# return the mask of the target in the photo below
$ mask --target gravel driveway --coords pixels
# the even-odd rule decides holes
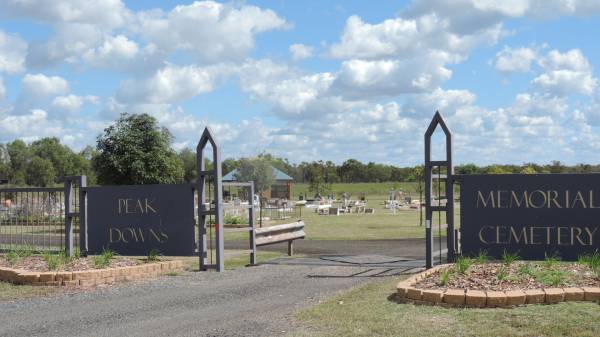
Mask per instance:
[[[323,299],[373,280],[368,275],[377,275],[378,271],[373,268],[346,266],[265,265],[239,269],[221,273],[207,272],[185,273],[179,276],[165,277],[151,281],[125,284],[103,288],[94,291],[52,297],[0,303],[0,336],[224,336],[280,336],[295,328],[293,314],[298,309],[314,304]]]

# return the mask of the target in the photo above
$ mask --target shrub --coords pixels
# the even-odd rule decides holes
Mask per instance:
[[[225,216],[224,221],[225,219],[225,224],[232,224],[234,225],[243,223],[241,217],[235,216],[231,216],[227,215],[229,216]]]
[[[512,263],[516,261],[520,258],[518,254],[518,252],[512,253],[508,253],[505,249],[502,255],[502,257],[503,263],[507,266],[511,265]]]
[[[451,271],[447,270],[440,273],[440,280],[439,284],[443,286],[444,286],[448,285],[450,279],[451,273],[452,275]]]
[[[567,281],[568,277],[568,273],[564,271],[558,270],[551,270],[538,273],[536,279],[540,282],[546,285],[555,286],[563,285]]]
[[[114,256],[114,252],[110,249],[106,249],[102,251],[101,255],[95,256],[94,259],[94,264],[95,268],[105,268],[109,266],[111,261]]]
[[[458,273],[465,274],[471,265],[473,261],[473,260],[467,257],[459,256],[456,260],[455,264],[455,268]]]
[[[595,271],[596,271],[600,270],[600,252],[596,251],[592,254],[590,254],[579,256],[578,260],[579,264],[588,266],[590,268]]]
[[[487,250],[480,250],[478,255],[475,257],[475,261],[479,264],[483,264],[487,262],[489,258],[488,255]]]
[[[508,279],[508,271],[507,267],[503,265],[503,266],[500,267],[497,272],[497,279],[501,281],[504,281]]]
[[[33,247],[29,246],[22,246],[11,250],[7,253],[7,257],[8,261],[11,265],[12,266],[16,264],[22,259],[31,256],[34,252]]]
[[[556,255],[557,254],[549,256],[547,254],[543,263],[546,268],[549,269],[553,269],[556,267],[560,260],[558,256]]]
[[[530,263],[524,263],[520,265],[518,269],[518,274],[522,277],[531,277],[535,276],[536,271],[534,266]]]
[[[159,250],[155,248],[153,248],[148,252],[147,259],[148,262],[154,261],[158,261],[159,260],[159,256],[161,255]]]
[[[43,257],[47,264],[49,270],[57,270],[60,265],[62,265],[62,264],[64,260],[61,255],[55,254],[53,254],[49,252],[44,252]]]
[[[7,253],[7,258],[10,265],[13,266],[16,264],[17,264],[20,259],[18,253],[12,250]]]

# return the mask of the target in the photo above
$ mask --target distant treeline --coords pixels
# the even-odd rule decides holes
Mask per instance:
[[[272,165],[293,177],[296,182],[303,183],[311,183],[316,176],[322,176],[324,181],[328,183],[386,182],[391,181],[410,182],[422,179],[423,171],[423,166],[407,167],[401,167],[370,162],[364,163],[354,159],[349,159],[340,164],[336,164],[330,161],[324,161],[302,162],[298,164],[290,163],[287,159],[277,158],[269,154],[259,156],[271,161]],[[455,174],[507,174],[516,173],[525,174],[548,173],[585,173],[600,172],[600,165],[580,164],[569,166],[563,164],[559,161],[554,161],[549,164],[542,165],[534,163],[526,163],[522,165],[498,165],[478,166],[474,164],[467,164],[455,166]],[[224,163],[227,168],[235,167],[236,160],[229,159]]]
[[[44,138],[28,144],[20,140],[0,145],[0,178],[9,180],[10,185],[50,186],[60,184],[63,176],[86,174],[90,184],[95,184],[97,175],[93,159],[97,156],[97,149],[90,146],[79,152],[74,151],[56,138]],[[401,167],[370,162],[366,163],[353,159],[349,159],[340,164],[329,161],[320,161],[292,163],[287,159],[273,156],[269,154],[263,154],[258,157],[268,161],[274,166],[292,177],[298,183],[310,183],[316,181],[327,183],[384,182],[392,181],[407,182],[422,180],[423,166]],[[499,165],[479,166],[472,164],[455,166],[455,173],[460,174],[555,173],[581,173],[600,172],[600,165],[579,164],[570,167],[557,161],[545,165],[526,163],[522,165]],[[196,156],[194,151],[185,149],[177,153],[173,160],[178,160],[184,171],[182,181],[193,182],[196,178]],[[223,174],[229,172],[238,166],[239,160],[230,158],[223,161]]]

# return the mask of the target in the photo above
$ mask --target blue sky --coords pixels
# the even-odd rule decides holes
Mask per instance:
[[[600,2],[581,0],[532,0],[378,1],[376,6],[366,1],[236,1],[232,2],[132,1],[108,0],[95,4],[86,1],[8,0],[0,3],[0,142],[22,139],[29,142],[47,136],[57,137],[76,150],[95,143],[95,138],[122,112],[152,114],[174,134],[174,148],[194,147],[205,125],[211,126],[222,144],[224,157],[254,156],[264,151],[288,158],[294,162],[318,160],[342,161],[349,158],[408,166],[423,162],[423,134],[435,110],[441,110],[455,136],[455,162],[476,164],[537,162],[600,163],[600,92],[597,73],[600,50],[595,32],[600,31]]]

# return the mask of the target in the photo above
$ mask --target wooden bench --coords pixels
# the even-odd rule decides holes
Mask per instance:
[[[304,227],[305,225],[303,221],[298,221],[293,223],[260,228],[255,229],[255,242],[256,246],[262,246],[284,242],[288,242],[288,255],[293,256],[293,241],[297,239],[305,239],[305,234]]]

